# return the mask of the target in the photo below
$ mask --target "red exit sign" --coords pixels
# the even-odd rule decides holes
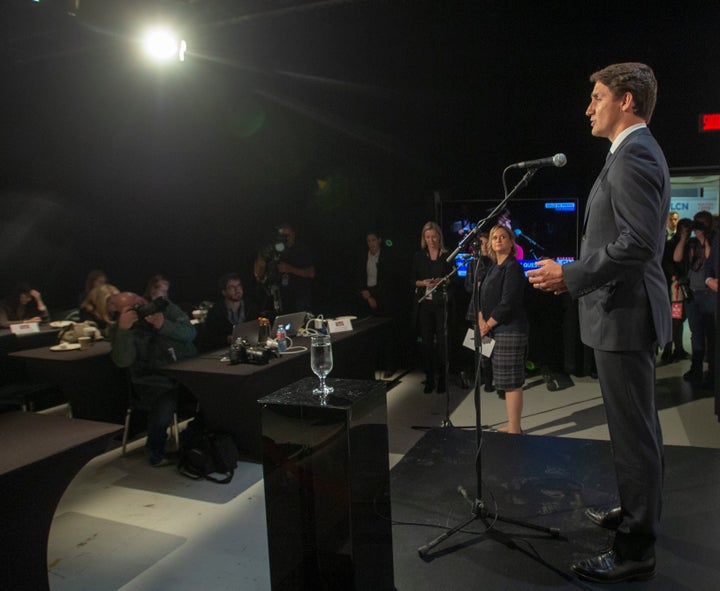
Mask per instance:
[[[701,114],[699,124],[700,122],[700,132],[720,131],[720,113],[715,113],[713,114]]]

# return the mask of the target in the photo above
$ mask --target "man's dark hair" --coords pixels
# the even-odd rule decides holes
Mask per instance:
[[[241,285],[242,283],[240,276],[236,273],[228,273],[220,277],[218,283],[219,291],[224,291],[229,281],[234,280],[240,281]]]
[[[616,99],[620,98],[624,93],[628,92],[632,94],[634,101],[634,113],[649,124],[655,107],[657,95],[657,81],[651,68],[645,64],[634,62],[611,64],[589,76],[592,83],[600,82],[609,88]]]

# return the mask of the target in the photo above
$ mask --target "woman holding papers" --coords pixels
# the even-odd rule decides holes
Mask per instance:
[[[522,267],[516,259],[515,237],[512,231],[502,225],[496,225],[490,230],[488,255],[493,262],[481,286],[478,324],[481,337],[491,337],[494,341],[491,357],[495,387],[505,391],[506,406],[508,415],[508,424],[498,430],[502,432],[518,434],[522,433],[521,422],[523,403],[523,386],[525,378],[525,364],[528,339],[528,323],[524,300],[524,293],[526,282]]]

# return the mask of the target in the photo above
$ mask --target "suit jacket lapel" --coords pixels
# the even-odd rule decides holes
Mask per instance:
[[[597,177],[593,186],[590,191],[588,199],[586,203],[583,225],[583,234],[584,234],[588,219],[590,210],[590,206],[599,189],[601,181],[603,180],[608,170],[615,158],[617,152],[608,155],[604,165]]]

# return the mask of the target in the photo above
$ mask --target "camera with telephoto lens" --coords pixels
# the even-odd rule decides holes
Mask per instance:
[[[164,312],[167,308],[169,304],[168,300],[162,297],[160,297],[146,304],[137,303],[130,308],[135,311],[140,319],[160,312]]]

